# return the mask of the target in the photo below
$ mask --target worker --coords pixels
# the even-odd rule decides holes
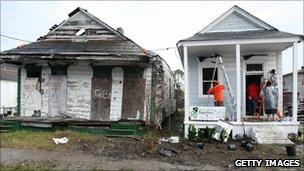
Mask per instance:
[[[258,96],[259,92],[259,88],[253,81],[247,88],[247,92],[248,106],[250,115],[252,115],[253,116],[256,111],[257,101]]]
[[[215,106],[223,106],[224,104],[224,92],[225,88],[224,85],[220,84],[219,81],[214,81],[213,83],[213,87],[212,87],[208,90],[208,94],[213,94],[214,96],[214,102]]]
[[[265,113],[268,115],[268,120],[270,121],[271,119],[274,120],[274,116],[277,112],[278,106],[278,90],[277,86],[274,86],[272,85],[270,80],[268,80],[265,86],[263,86],[261,93],[262,97],[263,97]]]
[[[271,82],[272,86],[277,86],[278,84],[277,78],[276,71],[277,70],[273,69],[269,71],[270,75],[269,81]]]

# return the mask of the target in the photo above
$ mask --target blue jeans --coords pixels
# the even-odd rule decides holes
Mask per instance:
[[[249,113],[250,115],[254,115],[255,111],[256,113],[256,109],[257,103],[256,105],[256,100],[253,99],[249,100],[248,98],[248,103]]]

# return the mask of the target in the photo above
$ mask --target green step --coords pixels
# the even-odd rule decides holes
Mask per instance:
[[[4,130],[11,129],[13,127],[9,125],[0,125],[0,130]]]
[[[9,121],[1,120],[0,123],[0,128],[3,129],[1,128],[8,130],[8,129],[12,131],[20,130],[21,128],[21,126],[19,122],[17,121]]]
[[[139,126],[137,124],[125,123],[112,123],[111,125],[111,129],[116,129],[131,130],[138,130]]]
[[[106,131],[106,135],[115,136],[132,136],[137,135],[137,131],[136,130],[122,129],[109,129]]]

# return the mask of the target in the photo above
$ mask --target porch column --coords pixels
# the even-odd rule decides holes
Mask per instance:
[[[297,114],[298,102],[297,104],[298,98],[298,88],[297,90],[298,77],[297,60],[297,42],[294,42],[293,45],[292,62],[293,60],[293,78],[292,99],[292,121],[297,122]]]
[[[185,86],[184,84],[185,90],[184,89],[185,93],[184,104],[185,108],[185,115],[184,122],[188,122],[189,120],[189,109],[188,102],[189,98],[188,83],[188,51],[187,47],[184,46],[183,52],[184,54],[184,70]],[[185,133],[186,135],[186,130]]]
[[[236,81],[237,79],[236,86],[237,84],[236,88],[237,92],[236,90],[236,113],[237,117],[236,115],[237,122],[241,122],[241,79],[240,68],[241,70],[240,65],[240,44],[236,44],[236,77],[237,77]]]

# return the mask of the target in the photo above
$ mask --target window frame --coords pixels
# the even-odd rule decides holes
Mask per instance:
[[[205,68],[215,68],[218,67],[214,64],[210,62],[206,61],[202,62],[201,61],[198,65],[198,97],[201,98],[208,98],[210,94],[203,94],[203,85],[204,81],[202,71]],[[218,80],[220,79],[219,76],[219,69],[217,68],[217,76]],[[213,97],[214,96],[210,96],[212,99]]]

